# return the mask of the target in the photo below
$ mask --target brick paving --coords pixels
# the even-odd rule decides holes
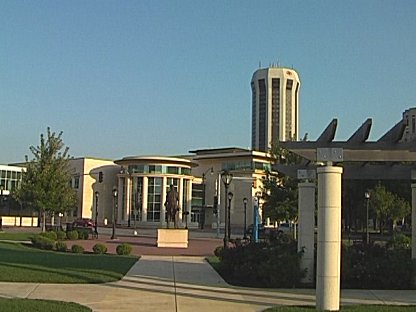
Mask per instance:
[[[214,254],[215,248],[222,245],[223,243],[222,239],[214,238],[212,237],[212,233],[201,233],[196,230],[190,230],[190,236],[188,248],[158,248],[157,245],[156,230],[147,229],[143,230],[138,229],[139,235],[136,236],[127,234],[127,232],[131,232],[131,229],[116,229],[120,233],[115,240],[112,240],[110,234],[111,230],[108,228],[100,228],[99,232],[107,232],[103,234],[100,234],[98,239],[92,239],[91,237],[87,240],[69,240],[65,241],[69,249],[70,247],[75,244],[82,246],[86,252],[90,252],[95,244],[100,243],[104,244],[108,249],[108,253],[115,254],[117,245],[125,242],[130,244],[132,247],[132,255],[155,255],[178,256],[209,256]],[[41,229],[37,228],[13,227],[6,227],[3,231],[10,232],[30,232],[39,233]],[[191,237],[193,236],[203,236],[201,237]]]

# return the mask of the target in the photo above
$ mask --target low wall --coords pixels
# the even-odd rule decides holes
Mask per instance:
[[[186,229],[158,229],[157,246],[158,247],[181,248],[188,248],[188,230]]]

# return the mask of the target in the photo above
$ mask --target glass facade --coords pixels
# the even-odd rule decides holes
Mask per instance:
[[[272,121],[271,125],[272,131],[272,138],[277,139],[280,137],[280,79],[278,78],[273,78],[272,81],[272,105],[271,103],[272,109]],[[274,144],[277,142],[272,142],[270,143]]]
[[[252,96],[252,144],[253,148],[255,146],[256,138],[256,131],[257,127],[256,123],[257,119],[256,102],[256,90],[254,82],[251,82]]]
[[[147,221],[154,222],[159,222],[161,217],[161,205],[162,201],[161,197],[163,178],[159,177],[149,177],[148,180],[147,204]]]
[[[234,171],[249,170],[256,170],[271,171],[271,167],[270,163],[257,162],[247,161],[238,161],[236,162],[232,162],[224,163],[222,166],[222,170]]]
[[[8,191],[12,191],[16,189],[20,184],[22,177],[22,172],[10,170],[0,170],[0,185],[3,186],[3,190]]]
[[[143,177],[135,177],[134,176],[132,184],[133,183],[132,187],[133,191],[132,196],[132,202],[133,220],[138,221],[142,221],[142,207],[143,181]]]
[[[264,79],[260,79],[258,82],[259,86],[259,137],[259,149],[262,150],[267,150],[268,143],[267,140],[267,132],[266,134],[267,128],[267,92],[266,83]]]
[[[140,164],[142,165],[129,165],[128,167],[128,171],[132,174],[136,173],[143,174],[165,174],[186,175],[190,175],[191,173],[191,169],[189,168],[177,166],[154,165],[144,165]]]

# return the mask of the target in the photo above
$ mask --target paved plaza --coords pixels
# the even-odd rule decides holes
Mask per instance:
[[[0,296],[36,299],[45,299],[76,302],[89,307],[96,311],[178,311],[182,312],[191,311],[261,311],[268,307],[275,305],[315,305],[315,289],[257,289],[234,287],[227,284],[205,260],[206,255],[213,254],[210,248],[221,244],[221,239],[215,238],[215,233],[199,231],[191,232],[190,249],[158,248],[154,245],[150,246],[155,239],[152,230],[143,230],[141,235],[134,237],[129,235],[130,229],[120,230],[119,241],[115,245],[123,241],[136,242],[134,253],[144,250],[141,258],[130,270],[122,280],[116,282],[100,284],[50,284],[28,283],[0,283]],[[343,290],[341,304],[411,304],[416,305],[416,291],[350,290]],[[103,229],[99,241],[109,241],[109,234]],[[88,240],[85,244],[97,243],[97,240]],[[157,250],[158,254],[151,254],[153,250]]]

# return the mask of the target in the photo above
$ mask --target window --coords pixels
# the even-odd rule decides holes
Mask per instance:
[[[159,177],[149,177],[148,180],[148,193],[147,216],[147,221],[151,221],[154,222],[160,221],[161,215],[160,216],[161,208],[161,195],[162,185],[163,179]]]
[[[80,177],[78,176],[77,175],[74,179],[74,187],[75,189],[79,189],[80,181]]]

